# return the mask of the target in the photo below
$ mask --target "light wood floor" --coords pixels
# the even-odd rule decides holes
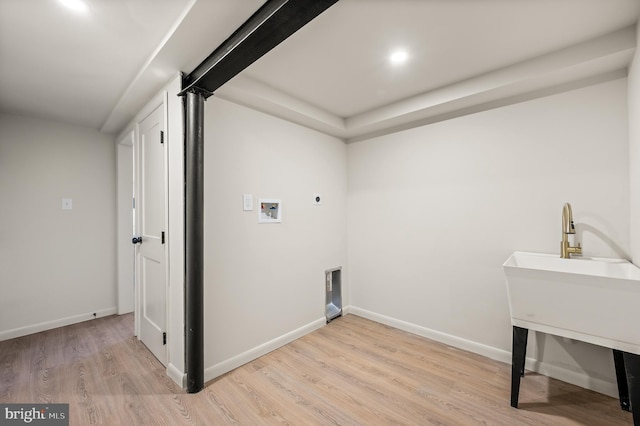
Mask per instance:
[[[523,378],[519,410],[509,407],[510,366],[351,315],[336,319],[327,326],[211,382],[199,394],[186,394],[167,377],[163,367],[132,334],[133,316],[108,317],[11,340],[0,342],[0,403],[70,403],[70,425],[127,425],[150,424],[252,425],[273,424],[308,425],[475,425],[618,425],[633,424],[631,414],[621,410],[615,399],[532,373]]]

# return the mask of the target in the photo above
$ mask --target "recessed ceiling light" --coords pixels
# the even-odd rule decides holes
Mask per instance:
[[[80,0],[59,0],[59,2],[69,9],[74,10],[72,11],[83,13],[81,12],[86,12],[88,8],[87,4],[84,1]]]
[[[393,64],[400,64],[406,62],[408,58],[408,53],[404,50],[397,50],[392,53],[389,57],[390,62]]]

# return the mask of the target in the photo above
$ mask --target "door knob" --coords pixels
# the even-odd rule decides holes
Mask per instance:
[[[139,237],[133,237],[132,239],[132,243],[135,244],[141,244],[142,242],[142,238],[141,236]]]

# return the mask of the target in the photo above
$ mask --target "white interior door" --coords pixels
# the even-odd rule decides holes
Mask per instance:
[[[142,239],[136,246],[136,276],[138,285],[137,292],[138,299],[136,315],[139,327],[139,338],[165,366],[167,360],[166,341],[167,319],[167,276],[165,242],[166,234],[166,152],[164,140],[164,105],[161,104],[139,124],[139,136],[137,141],[138,191],[136,196],[137,236]]]

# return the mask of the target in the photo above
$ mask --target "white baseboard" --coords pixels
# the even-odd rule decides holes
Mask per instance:
[[[115,314],[117,313],[117,306],[105,309],[95,311],[96,316],[94,316],[94,311],[86,313],[36,324],[34,324],[0,332],[0,341],[28,335],[48,330],[73,324],[97,318]]]
[[[592,377],[582,372],[575,371],[545,362],[541,362],[533,358],[527,357],[526,364],[526,369],[559,380],[584,388],[616,398],[619,398],[617,383]]]
[[[353,306],[343,308],[343,312],[349,313],[414,334],[448,345],[484,356],[491,359],[506,363],[511,365],[511,352],[427,328]],[[540,362],[533,358],[527,357],[526,368],[537,373],[616,398],[618,398],[617,383],[591,377],[584,373],[571,370],[544,362]]]
[[[233,357],[209,367],[205,369],[204,378],[205,382],[209,381],[262,356],[301,337],[326,325],[326,319],[323,317],[299,328],[276,338]]]
[[[177,384],[183,389],[186,389],[186,373],[179,370],[173,363],[169,363],[167,367],[167,375]]]

